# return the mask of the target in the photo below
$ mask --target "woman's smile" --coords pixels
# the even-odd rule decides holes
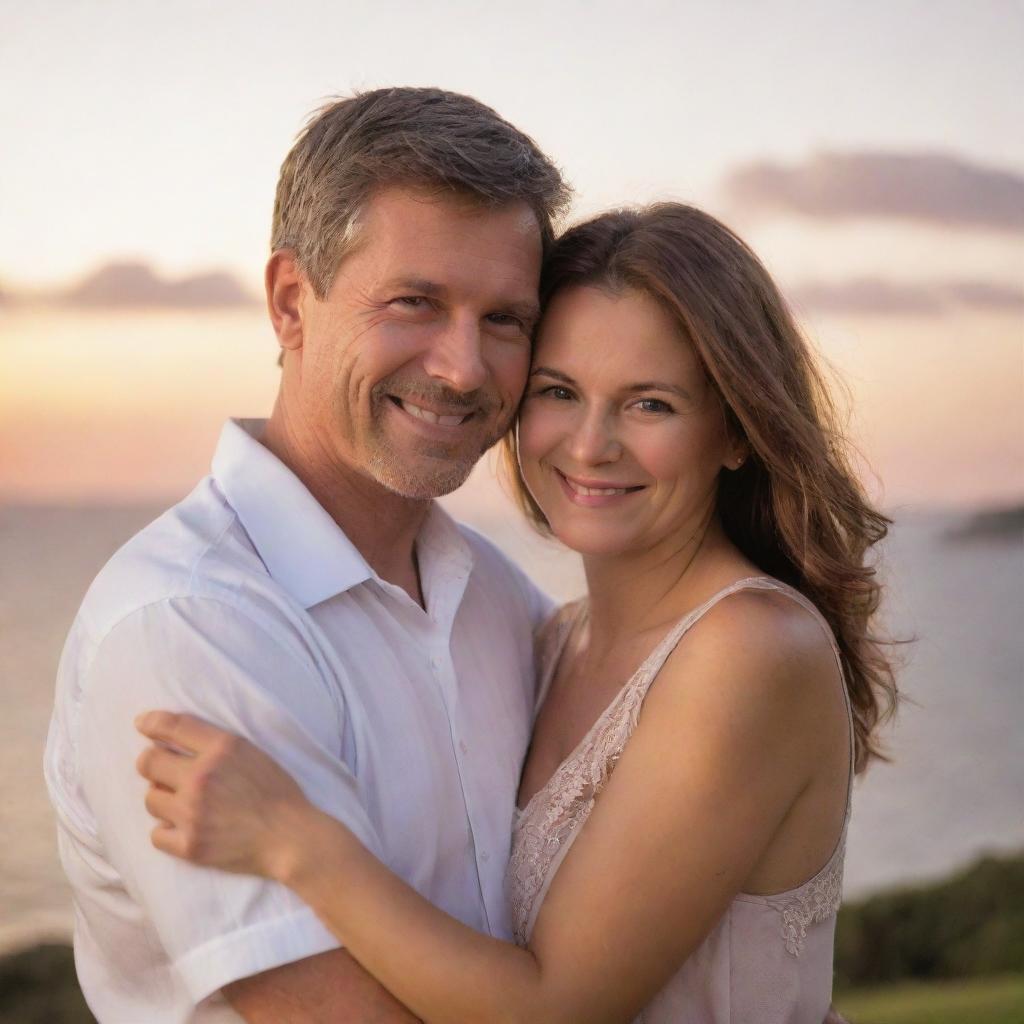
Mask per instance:
[[[561,481],[568,499],[582,507],[593,508],[603,508],[619,504],[618,499],[626,498],[644,489],[643,485],[637,486],[590,479],[585,479],[569,475],[556,468],[554,472]]]

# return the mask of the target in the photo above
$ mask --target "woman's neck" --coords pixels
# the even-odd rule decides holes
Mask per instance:
[[[676,620],[716,590],[750,569],[750,565],[728,540],[717,517],[712,513],[685,530],[648,549],[611,556],[583,556],[588,592],[588,646],[590,656],[599,656],[623,641]]]

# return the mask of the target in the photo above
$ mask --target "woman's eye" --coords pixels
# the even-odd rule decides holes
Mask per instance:
[[[552,385],[538,388],[532,392],[532,397],[537,397],[550,398],[559,401],[567,401],[572,400],[574,396],[572,391],[567,387],[559,385]]]
[[[662,400],[654,398],[645,398],[639,400],[636,405],[641,411],[651,413],[669,413],[673,412],[672,407],[666,402]]]

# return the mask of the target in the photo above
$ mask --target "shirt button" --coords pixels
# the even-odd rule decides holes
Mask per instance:
[[[432,668],[435,672],[439,670],[441,666],[441,663],[439,658],[435,656],[430,659],[430,664]]]
[[[459,742],[459,748],[462,754],[468,754],[468,747],[464,740]]]
[[[489,853],[484,850],[481,854],[481,860],[486,863],[489,859]]]

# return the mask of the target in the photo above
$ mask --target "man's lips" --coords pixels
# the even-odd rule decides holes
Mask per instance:
[[[392,402],[410,415],[427,423],[450,427],[461,425],[473,416],[473,412],[444,412],[434,411],[397,396],[389,396]]]

